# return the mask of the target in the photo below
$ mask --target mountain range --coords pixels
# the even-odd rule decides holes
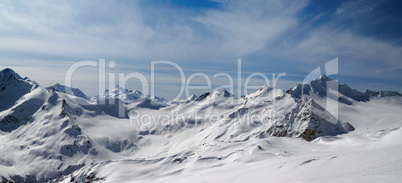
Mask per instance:
[[[313,180],[330,181],[347,180],[351,182],[367,180],[385,182],[401,179],[402,159],[400,155],[402,144],[399,140],[402,134],[402,94],[391,91],[373,91],[359,92],[324,75],[305,84],[299,84],[286,91],[265,86],[243,97],[237,97],[223,89],[188,98],[180,101],[173,101],[116,86],[100,95],[90,98],[78,89],[57,84],[44,88],[28,78],[23,78],[9,68],[0,71],[0,177],[3,181],[26,182],[94,182],[98,181],[125,182],[149,182],[230,181],[283,181],[308,182]]]

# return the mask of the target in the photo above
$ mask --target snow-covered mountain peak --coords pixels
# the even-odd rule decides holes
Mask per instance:
[[[337,85],[337,81],[332,79],[325,75],[321,75],[319,78],[315,79],[314,79],[311,81],[307,83],[309,85],[319,87],[317,86],[321,87],[325,87],[329,84],[333,84],[336,83]]]
[[[64,85],[62,85],[58,83],[57,83],[52,86],[47,87],[46,89],[51,90],[57,91],[60,92],[69,94],[75,96],[87,99],[88,98],[80,89],[76,88],[68,87]]]
[[[186,100],[187,101],[192,101],[198,97],[194,94],[190,95]]]
[[[335,80],[334,80],[324,75],[319,78],[311,81],[305,84],[299,84],[294,87],[288,91],[293,97],[297,99],[306,98],[315,98],[315,99],[319,98],[323,99],[324,98],[329,98],[347,104],[351,104],[350,98],[356,101],[368,101],[369,97],[365,94],[357,90],[351,88],[345,84],[340,84]]]
[[[364,93],[352,88],[346,84],[340,84],[335,80],[334,80],[324,75],[319,78],[311,81],[305,84],[299,84],[289,90],[292,96],[297,99],[306,98],[316,98],[314,99],[322,98],[320,99],[328,98],[346,104],[351,105],[355,101],[360,101],[365,102],[369,101],[373,97],[383,97],[398,96],[402,96],[399,92],[391,91],[374,91],[368,90]]]
[[[265,83],[264,85],[259,88],[259,89],[252,93],[259,93],[259,94],[263,93],[268,92],[268,91],[274,89],[272,87],[268,87]]]
[[[325,90],[328,84],[335,84],[333,83],[339,84],[334,80],[325,75],[321,75],[320,77],[312,80],[306,83],[298,84],[289,90],[294,91],[295,91],[299,92],[299,90],[301,91],[302,88],[306,88],[304,90],[306,91],[311,89],[320,90],[324,89]]]
[[[214,91],[209,95],[207,100],[210,102],[221,102],[228,101],[236,98],[235,97],[235,96],[229,92],[225,89],[221,88],[222,89],[219,89],[215,91]]]
[[[122,101],[129,102],[141,98],[143,95],[140,91],[136,90],[132,91],[121,87],[122,86],[116,85],[116,87],[110,90],[106,89],[103,94],[100,98],[117,98],[121,100]]]
[[[104,93],[100,96],[95,97],[94,100],[102,100],[117,99],[126,103],[134,103],[143,102],[144,99],[148,99],[153,102],[158,104],[158,106],[166,106],[172,103],[173,105],[174,101],[169,101],[161,97],[153,96],[144,94],[141,92],[137,90],[130,90],[122,87],[118,85],[117,84],[115,88],[110,90],[106,89]]]
[[[209,92],[207,92],[197,97],[194,101],[201,101],[205,99],[206,98],[212,94]]]
[[[281,89],[269,87],[267,85],[263,85],[263,86],[254,92],[247,95],[246,96],[245,98],[250,99],[267,100],[267,101],[270,100],[274,99],[274,98],[282,96],[284,93]]]
[[[133,93],[139,95],[137,96],[142,96],[142,92],[141,92],[137,90],[130,90],[119,85],[116,85],[115,88],[109,91],[110,90],[105,90],[110,92],[113,93],[122,93],[120,94],[129,93]]]
[[[65,87],[67,87],[58,83],[55,84],[53,86],[58,88]]]
[[[261,86],[258,90],[265,90],[265,91],[271,88],[270,86],[269,88],[269,86],[265,84]]]
[[[116,87],[110,90],[107,90],[106,88],[105,93],[109,92],[107,93],[122,94],[132,94],[137,96],[140,97],[143,95],[142,92],[141,92],[137,90],[132,90],[125,88],[122,87],[118,85],[116,85]]]
[[[224,101],[231,98],[234,98],[234,95],[230,93],[225,89],[221,88],[221,89],[216,90],[211,93],[212,92],[207,92],[197,97],[196,95],[191,95],[188,99],[184,100],[187,101],[184,103],[187,103],[193,101],[207,101],[211,102],[220,101]]]
[[[37,85],[37,83],[28,79],[27,77],[23,78],[18,74],[11,69],[9,68],[7,68],[0,71],[0,91],[6,89],[2,87],[8,87],[6,86],[11,85],[15,86],[19,84],[17,83],[23,82],[27,83],[30,85]]]
[[[325,75],[321,75],[318,79],[314,79],[317,81],[331,81],[334,80]]]
[[[23,78],[16,73],[11,69],[8,68],[1,71],[0,72],[0,111],[4,110],[13,106],[16,101],[24,95],[30,92],[34,89],[38,87],[39,85],[33,81],[32,81],[27,78]]]
[[[212,95],[212,96],[221,97],[233,97],[234,95],[230,93],[225,89],[221,88],[222,89],[219,89],[213,92]]]
[[[17,79],[22,79],[22,77],[20,76],[11,69],[10,68],[6,68],[1,71],[0,72],[0,81],[1,81],[14,78]]]

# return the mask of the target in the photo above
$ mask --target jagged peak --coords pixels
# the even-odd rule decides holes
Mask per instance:
[[[220,89],[219,89],[213,92],[213,95],[216,96],[230,97],[235,96],[226,90],[227,89],[222,88]]]
[[[67,87],[72,89],[76,89],[78,88],[74,88],[63,85],[59,83],[57,83],[53,85],[46,88],[50,88],[53,87],[57,89],[64,89],[64,91]]]
[[[22,77],[18,75],[15,71],[9,68],[6,68],[1,71],[0,72],[0,77],[9,76],[10,76],[10,75],[15,77],[19,79],[22,79]]]
[[[199,96],[195,99],[195,101],[199,101],[203,100],[207,97],[211,95],[211,93],[209,92],[207,92]]]
[[[227,90],[223,88],[221,88],[213,92],[216,93],[220,93],[227,92]]]
[[[40,86],[35,82],[26,77],[24,79],[13,70],[9,68],[7,68],[0,71],[0,91],[4,91],[8,88],[9,88],[11,83],[15,83],[13,85],[13,87],[19,87],[19,88],[29,92],[30,91]],[[18,82],[18,86],[16,85]]]
[[[110,92],[115,93],[131,93],[135,94],[142,95],[142,92],[138,90],[132,90],[122,87],[118,84],[114,87],[116,88],[110,89],[105,89],[105,90],[104,94],[106,94]]]
[[[325,75],[321,75],[318,79],[315,80],[327,81],[331,81],[334,80],[329,77]]]
[[[325,75],[321,75],[321,76],[308,82],[309,83],[305,83],[308,85],[320,83],[325,84],[328,82],[338,82],[329,77]]]
[[[162,97],[158,97],[153,95],[151,96],[150,94],[147,98],[151,99],[150,100],[158,102],[158,101],[162,102],[160,101],[165,101],[166,99]],[[144,97],[143,95],[142,97]]]
[[[337,82],[335,81],[331,78],[325,75],[321,75],[321,76],[306,83],[301,84],[297,84],[289,90],[293,91],[299,89],[301,89],[307,85],[313,85],[317,86],[317,84],[322,84],[320,83],[325,84],[322,86],[325,86],[327,81],[332,81]],[[344,87],[348,87],[347,85],[345,86],[341,85]]]
[[[274,89],[274,88],[267,86],[269,85],[263,84],[265,85],[262,85],[259,89],[254,92],[254,93],[257,92],[262,93],[267,92]]]
[[[4,70],[0,71],[0,81],[3,80],[3,81],[5,80],[9,80],[9,78],[22,79],[23,79],[22,77],[13,70],[9,68],[5,68],[7,69],[2,69]]]
[[[86,98],[88,98],[80,89],[66,86],[59,83],[57,83],[51,86],[45,88],[51,91],[55,91],[65,93],[79,97]]]
[[[259,90],[267,89],[271,87],[267,87],[269,86],[265,84],[261,86]]]
[[[341,94],[350,98],[357,101],[369,101],[369,96],[357,90],[351,88],[345,84],[340,84],[336,81],[330,78],[323,74],[322,76],[309,82],[305,84],[299,84],[294,87],[288,92],[295,98],[299,99],[303,97],[310,97],[310,95],[317,95],[320,97],[328,97],[346,104],[350,104],[350,101],[339,100],[336,93],[329,92],[336,90]]]
[[[284,93],[284,91],[280,89],[276,88],[269,87],[268,85],[264,85],[260,87],[260,88],[255,91],[251,93],[246,95],[245,98],[249,99],[260,98],[264,98],[264,100],[270,100],[275,99],[275,98],[283,95]]]
[[[118,85],[113,89],[107,89],[102,93],[104,94],[95,97],[95,100],[104,99],[118,99],[127,103],[137,102],[141,99],[148,99],[151,101],[164,105],[169,102],[169,101],[162,97],[160,97],[152,95],[145,94],[138,90],[132,90],[126,89]]]
[[[57,83],[52,86],[58,86],[65,87],[65,85],[61,85],[60,83]]]
[[[193,100],[197,98],[198,97],[194,94],[190,95],[187,99],[189,102],[189,100]]]

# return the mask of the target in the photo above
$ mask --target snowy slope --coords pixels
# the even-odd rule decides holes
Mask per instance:
[[[7,86],[7,90],[21,90],[20,97],[16,96],[0,114],[0,179],[5,181],[12,180],[16,182],[90,182],[94,181],[119,182],[254,182],[258,181],[287,182],[397,182],[402,179],[400,174],[402,161],[399,155],[402,149],[400,139],[402,135],[402,97],[396,92],[369,92],[363,93],[349,88],[326,77],[322,77],[304,85],[299,85],[286,92],[265,86],[251,94],[241,98],[237,98],[223,89],[190,98],[180,103],[170,103],[146,96],[137,91],[118,89],[104,92],[105,104],[101,104],[57,90],[46,90],[27,79],[23,79],[10,70],[3,70],[1,84]],[[338,101],[340,96],[349,102],[339,102],[338,113],[334,114],[323,105],[330,101]],[[117,115],[119,106],[136,112],[135,116],[121,118]],[[339,86],[339,91],[327,90],[328,83]],[[121,100],[114,103],[107,100]]]

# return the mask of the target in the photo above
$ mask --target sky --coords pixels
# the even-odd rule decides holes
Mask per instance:
[[[330,76],[363,92],[367,89],[376,90],[394,90],[402,93],[402,2],[390,0],[340,1],[301,0],[293,1],[252,0],[248,1],[209,0],[189,1],[182,0],[104,1],[25,1],[5,0],[0,2],[0,70],[9,67],[24,77],[28,77],[43,86],[48,86],[58,83],[64,84],[67,71],[76,63],[83,61],[98,62],[101,58],[106,60],[106,88],[119,82],[119,72],[125,76],[131,73],[137,73],[143,75],[150,87],[153,83],[155,95],[171,99],[177,97],[181,90],[182,78],[179,70],[183,70],[184,80],[191,86],[206,86],[210,79],[211,85],[202,89],[193,89],[188,92],[198,94],[233,84],[235,95],[244,95],[247,91],[238,92],[238,87],[243,87],[249,76],[251,85],[258,87],[265,83],[264,74],[270,81],[269,85],[286,90],[303,81],[308,74],[317,68],[325,75],[325,63],[338,57],[338,74]],[[99,66],[84,66],[77,69],[72,76],[72,87],[79,88],[90,97],[99,94]],[[138,78],[128,79],[125,88],[144,90]],[[153,61],[169,61],[176,64],[156,64],[152,73],[151,68]],[[273,82],[272,76],[276,77],[281,76],[277,82]],[[241,66],[237,63],[241,58]],[[150,81],[153,74],[154,82]],[[186,98],[184,94],[178,97]],[[239,67],[242,72],[238,74]]]

